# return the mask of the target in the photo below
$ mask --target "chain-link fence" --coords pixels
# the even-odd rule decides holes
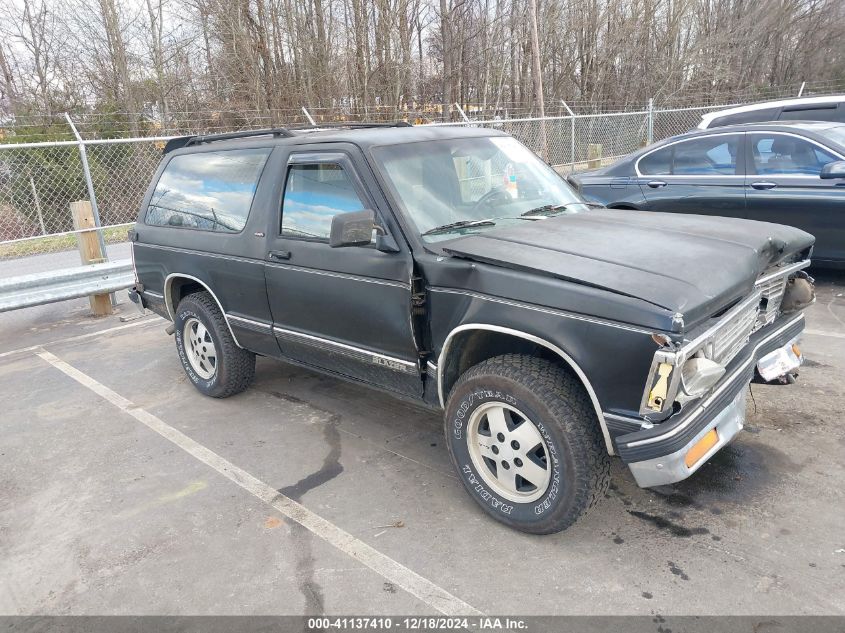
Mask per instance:
[[[0,259],[73,249],[76,243],[69,203],[90,198],[79,142],[59,142],[54,143],[0,144]],[[161,139],[139,139],[123,141],[85,141],[86,158],[103,237],[106,243],[126,241],[127,227],[135,220],[142,197],[161,157]]]
[[[625,155],[652,142],[682,133],[696,127],[704,114],[724,107],[708,106],[704,107],[657,110],[653,109],[631,112],[562,116],[539,118],[503,119],[436,124],[442,126],[471,126],[498,129],[514,136],[564,173],[585,168],[588,160],[600,160],[605,163]]]
[[[105,243],[125,241],[128,227],[134,222],[145,191],[160,159],[162,145],[169,137],[48,142],[18,144],[0,143],[0,260],[75,248],[76,242],[69,206],[72,201],[90,200],[98,214],[101,234]],[[697,126],[702,114],[719,108],[710,106],[697,108],[647,109],[638,111],[531,118],[502,118],[439,124],[488,127],[508,132],[544,157],[563,173],[586,168],[588,160],[607,163],[653,141],[684,132]]]

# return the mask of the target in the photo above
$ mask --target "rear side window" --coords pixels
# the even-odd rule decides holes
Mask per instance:
[[[736,171],[736,162],[740,139],[740,135],[720,135],[708,137],[697,138],[674,144],[646,156],[639,161],[639,170],[644,175],[734,175]]]
[[[739,144],[739,136],[719,136],[692,140],[677,144],[675,149],[672,173],[676,175],[732,175],[736,173],[736,160]]]
[[[229,233],[240,232],[245,226],[261,172],[271,151],[267,148],[204,152],[176,156],[169,161],[162,174],[150,200],[145,219],[146,225],[170,226]]]
[[[672,166],[672,160],[674,149],[674,145],[657,150],[647,155],[640,160],[638,166],[641,173],[645,175],[667,175],[671,174]]]

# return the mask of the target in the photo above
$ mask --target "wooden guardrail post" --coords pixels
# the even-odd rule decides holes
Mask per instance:
[[[587,148],[588,169],[596,169],[601,167],[602,151],[602,145],[590,143]]]
[[[102,250],[91,203],[86,200],[70,202],[70,208],[73,221],[74,229],[82,231],[76,234],[79,253],[83,264],[99,263],[106,261]],[[110,295],[106,293],[89,296],[92,313],[97,316],[109,315],[113,313]]]

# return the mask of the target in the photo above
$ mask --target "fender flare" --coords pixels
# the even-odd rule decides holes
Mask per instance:
[[[603,413],[596,393],[585,373],[572,357],[561,348],[538,336],[522,331],[495,325],[474,323],[468,323],[454,328],[445,339],[442,349],[438,357],[437,370],[437,383],[439,400],[442,408],[446,407],[444,392],[443,375],[453,338],[459,333],[474,330],[485,330],[501,333],[524,339],[547,348],[560,358],[578,377],[588,394],[593,405],[609,455],[614,455],[615,453]]]
[[[209,287],[205,282],[194,276],[183,273],[171,273],[166,276],[164,287],[164,297],[166,308],[172,322],[175,322],[175,306],[173,305],[172,288],[173,281],[177,279],[186,279],[197,283],[205,289],[214,299],[223,315],[224,320],[237,347],[242,348],[237,339],[228,317],[215,293]]]

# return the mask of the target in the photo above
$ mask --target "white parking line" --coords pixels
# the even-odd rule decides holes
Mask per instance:
[[[18,354],[31,353],[36,352],[41,349],[46,345],[51,345],[78,341],[97,337],[106,334],[151,323],[155,323],[160,318],[154,318],[150,319],[145,319],[97,331],[56,340],[24,348],[21,348],[0,353],[0,358]]]
[[[840,338],[845,338],[845,333],[833,332],[820,330],[810,329],[805,329],[803,333],[804,334],[827,337]]]
[[[39,357],[171,442],[192,456],[297,523],[441,613],[448,616],[467,615],[482,615],[481,612],[434,583],[377,550],[291,499],[164,422],[160,419],[49,352],[42,349],[36,352]]]

